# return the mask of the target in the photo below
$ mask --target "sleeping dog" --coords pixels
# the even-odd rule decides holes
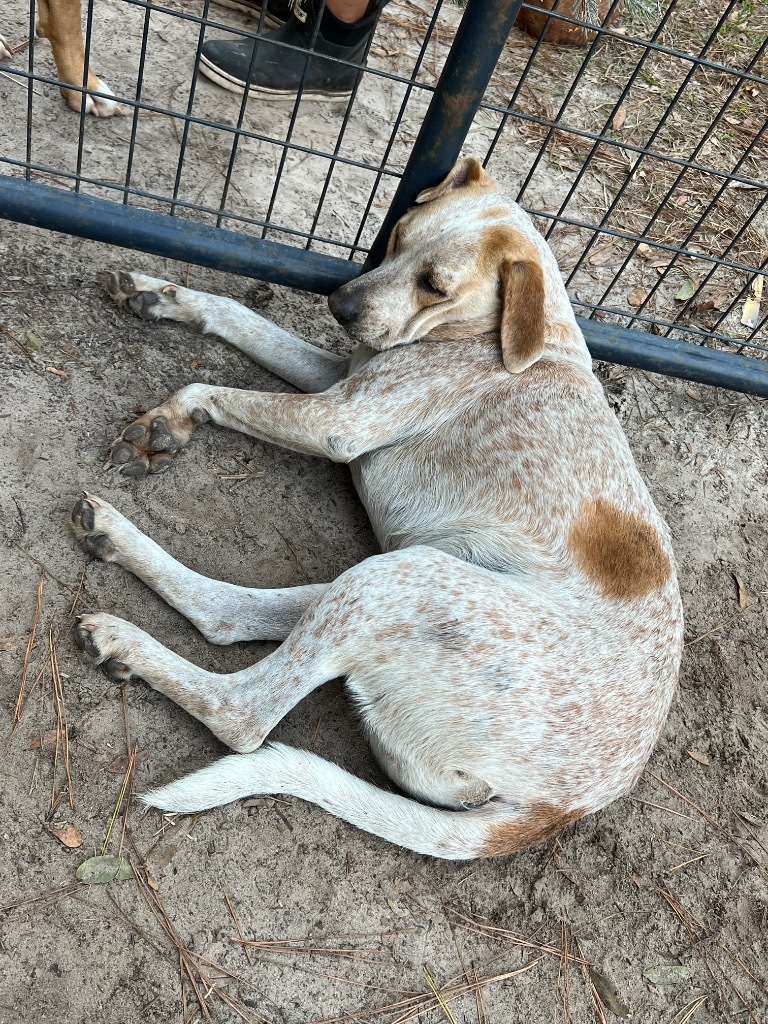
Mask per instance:
[[[469,858],[508,854],[540,841],[631,790],[651,753],[675,691],[682,646],[682,612],[668,528],[655,507],[597,379],[553,255],[524,212],[504,196],[476,160],[465,159],[396,224],[383,265],[340,288],[329,308],[359,346],[348,360],[302,342],[235,302],[134,273],[106,274],[102,280],[115,300],[143,318],[181,321],[220,336],[305,393],[258,393],[191,383],[126,428],[111,449],[111,462],[131,477],[163,471],[207,420],[296,451],[348,464],[383,550],[329,583],[274,590],[249,589],[205,578],[172,558],[103,499],[86,494],[75,506],[72,522],[88,551],[131,571],[197,626],[213,644],[266,638],[283,641],[275,652],[244,671],[218,676],[180,658],[133,624],[107,614],[82,615],[76,635],[87,654],[120,681],[137,675],[199,719],[236,753],[144,797],[150,804],[172,811],[196,811],[253,794],[293,793],[390,842],[436,857]],[[307,751],[268,741],[273,727],[310,691],[341,675],[361,717],[374,755],[401,792],[383,791]]]

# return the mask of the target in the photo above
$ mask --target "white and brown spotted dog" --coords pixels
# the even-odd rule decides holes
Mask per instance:
[[[85,95],[85,112],[100,117],[109,117],[121,112],[109,87],[88,68],[85,81],[89,94],[81,92],[86,71],[85,52],[81,21],[81,0],[36,0],[37,20],[37,35],[47,38],[51,45],[60,82],[78,87],[74,89],[61,88],[62,95],[69,107],[79,112]],[[0,60],[12,60],[13,49],[8,41],[0,34]],[[98,92],[103,95],[91,95]]]
[[[238,753],[145,796],[148,803],[173,811],[197,811],[253,794],[293,793],[393,843],[437,857],[468,858],[508,854],[542,840],[627,792],[635,784],[661,730],[676,686],[682,641],[682,614],[669,533],[641,478],[622,432],[606,401],[551,253],[523,210],[507,200],[475,160],[463,160],[398,223],[382,266],[337,290],[329,307],[359,345],[349,361],[299,341],[235,302],[135,274],[104,275],[113,297],[143,317],[181,320],[218,335],[306,393],[258,393],[192,383],[128,427],[112,448],[112,461],[131,476],[163,470],[201,422],[209,420],[296,451],[348,463],[383,550],[328,584],[273,590],[248,589],[207,579],[177,562],[102,499],[86,495],[73,510],[74,525],[89,551],[131,570],[216,643],[272,638],[284,641],[274,653],[244,671],[220,676],[192,665],[128,622],[106,614],[83,615],[77,632],[86,652],[119,680],[135,674],[169,696]],[[310,691],[341,675],[364,723],[374,754],[401,792],[382,791],[307,751],[267,741],[272,728]]]

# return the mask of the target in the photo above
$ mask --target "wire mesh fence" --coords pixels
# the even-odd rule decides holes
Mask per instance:
[[[564,0],[545,16],[545,26],[568,25],[584,39],[584,47],[563,47],[517,30],[493,41],[497,25],[478,26],[502,52],[469,127],[451,143],[480,158],[505,189],[533,215],[555,251],[578,314],[605,328],[628,327],[702,348],[764,359],[768,302],[759,305],[768,251],[766,164],[768,7],[740,0],[671,0],[637,18],[615,0],[601,25],[585,23],[591,5]],[[465,12],[449,0],[391,0],[384,9],[359,80],[348,100],[321,105],[303,89],[290,102],[234,96],[198,76],[203,42],[209,38],[260,39],[266,30],[263,13],[249,17],[211,1],[84,0],[84,39],[90,61],[114,90],[122,117],[93,117],[79,102],[86,81],[69,84],[79,113],[65,110],[56,93],[60,83],[48,44],[34,38],[35,2],[8,0],[1,28],[15,53],[0,68],[0,214],[14,219],[13,197],[1,184],[19,178],[74,196],[153,212],[182,225],[195,224],[289,247],[293,263],[312,256],[355,265],[339,275],[357,273],[388,214],[417,149],[430,147],[420,131]],[[466,17],[477,19],[488,4],[470,2]]]

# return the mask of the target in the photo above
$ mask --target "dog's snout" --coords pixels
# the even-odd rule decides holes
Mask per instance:
[[[334,317],[343,327],[352,323],[359,317],[361,310],[361,304],[356,294],[344,287],[331,294],[328,300],[329,309]]]

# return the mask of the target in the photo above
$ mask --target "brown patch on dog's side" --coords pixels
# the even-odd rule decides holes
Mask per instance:
[[[632,513],[622,511],[608,501],[600,500],[584,503],[579,517],[571,527],[568,546],[575,564],[598,588],[604,596],[619,601],[630,601],[641,597],[660,587],[670,579],[672,572],[670,558],[663,549],[658,534],[651,525]]]
[[[579,810],[568,812],[557,806],[543,802],[538,802],[531,805],[525,818],[517,821],[502,822],[491,826],[486,840],[478,853],[480,857],[504,856],[541,843],[552,837],[583,816],[583,811]]]
[[[523,241],[515,231],[506,225],[495,225],[482,229],[479,240],[479,265],[490,272],[494,272],[504,259],[520,258],[519,254],[524,245]],[[526,257],[532,257],[533,253],[526,252]]]

